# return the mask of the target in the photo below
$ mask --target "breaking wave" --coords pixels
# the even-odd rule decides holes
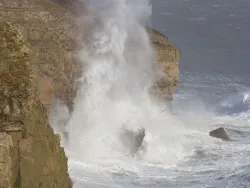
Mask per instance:
[[[128,130],[134,132],[141,129],[145,129],[145,136],[141,145],[142,149],[137,152],[135,158],[145,160],[153,163],[174,164],[185,156],[187,151],[184,145],[190,139],[186,136],[188,131],[183,122],[167,112],[163,112],[162,107],[157,104],[153,101],[149,91],[153,83],[161,78],[162,74],[157,68],[156,58],[146,31],[145,27],[151,15],[151,6],[148,0],[106,0],[90,5],[88,11],[83,20],[85,38],[83,42],[84,46],[83,50],[79,54],[82,60],[83,72],[82,77],[76,81],[78,89],[73,112],[68,116],[65,107],[57,105],[54,111],[53,117],[61,118],[56,113],[60,112],[64,122],[65,126],[62,128],[62,121],[55,120],[52,122],[55,130],[60,130],[67,133],[63,137],[63,143],[70,159],[76,159],[82,161],[90,161],[103,159],[117,158],[130,155],[129,150],[131,143],[124,144],[121,139],[121,135],[124,130]]]
[[[250,92],[248,91],[244,91],[230,96],[220,102],[219,107],[219,112],[230,115],[231,114],[237,114],[247,112],[250,110]]]

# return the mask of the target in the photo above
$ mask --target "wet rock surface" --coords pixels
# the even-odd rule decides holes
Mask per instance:
[[[231,141],[231,140],[227,133],[223,127],[220,127],[220,128],[210,131],[209,134],[210,136],[216,138],[226,141]]]

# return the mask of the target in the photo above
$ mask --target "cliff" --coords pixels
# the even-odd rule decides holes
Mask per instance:
[[[55,188],[71,187],[71,183],[67,171],[67,159],[65,156],[63,148],[60,147],[60,141],[59,136],[54,135],[53,131],[48,123],[47,114],[47,108],[52,104],[54,99],[58,99],[64,103],[72,110],[73,102],[76,93],[74,85],[74,81],[78,74],[79,63],[76,55],[79,49],[77,45],[77,41],[82,40],[83,34],[81,26],[74,19],[84,11],[84,5],[76,0],[4,0],[0,2],[0,76],[0,187],[18,187],[23,188],[30,187],[34,188],[38,187]],[[155,84],[153,88],[156,95],[168,102],[172,99],[172,95],[178,82],[179,64],[179,52],[164,35],[152,29],[148,29],[149,35],[156,50],[158,59],[159,67],[165,74],[164,78]]]
[[[163,79],[158,81],[153,88],[156,95],[160,97],[161,100],[166,101],[171,101],[172,99],[172,94],[176,91],[176,87],[179,81],[179,61],[180,55],[179,51],[175,48],[168,38],[159,32],[153,29],[147,28],[148,33],[154,47],[156,51],[158,64],[159,65],[159,69],[161,69],[164,74],[164,78]]]
[[[82,34],[79,26],[75,23],[73,15],[61,6],[50,0],[5,0],[0,3],[0,20],[8,21],[10,23],[21,32],[25,40],[29,44],[31,51],[31,61],[34,66],[36,77],[36,84],[41,102],[45,105],[50,105],[55,97],[65,103],[71,108],[73,99],[75,95],[75,91],[73,87],[77,68],[76,67],[77,60],[75,54],[76,47],[74,42],[80,39]]]
[[[54,135],[53,131],[48,122],[47,113],[37,94],[35,67],[32,62],[30,56],[32,54],[30,49],[24,41],[20,33],[15,29],[5,22],[0,22],[0,111],[0,187],[3,188],[29,188],[43,187],[50,188],[66,188],[71,187],[71,182],[68,174],[67,165],[67,159],[65,156],[64,149],[60,147],[60,139],[58,135]]]

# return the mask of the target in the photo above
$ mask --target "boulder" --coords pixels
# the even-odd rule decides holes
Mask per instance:
[[[220,127],[220,128],[213,130],[209,132],[209,135],[212,137],[221,139],[225,141],[231,141],[231,140],[227,133],[223,127]]]
[[[138,151],[142,146],[145,135],[145,129],[142,127],[136,130],[132,130],[125,128],[122,131],[120,136],[122,144],[123,144],[126,149],[128,149],[129,154],[132,155],[136,154]]]

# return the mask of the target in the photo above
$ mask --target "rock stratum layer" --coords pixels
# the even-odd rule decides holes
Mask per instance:
[[[0,100],[0,188],[11,187],[26,188],[35,187],[57,188],[72,187],[68,174],[67,163],[63,148],[60,147],[60,141],[59,136],[54,135],[53,131],[48,123],[47,112],[48,107],[52,104],[54,99],[58,99],[68,106],[71,111],[76,92],[74,81],[78,75],[80,64],[77,57],[78,48],[77,41],[81,41],[84,36],[82,26],[75,22],[76,18],[84,12],[84,5],[76,0],[2,0],[0,4]],[[164,73],[164,79],[157,83],[154,87],[154,92],[162,99],[168,101],[172,100],[172,94],[175,90],[178,81],[179,67],[179,52],[164,35],[154,30],[148,29],[149,35],[156,50],[159,67]]]
[[[60,139],[58,135],[54,135],[53,131],[48,122],[47,113],[45,108],[39,99],[36,88],[36,76],[32,62],[30,58],[31,51],[24,41],[20,33],[10,25],[5,22],[0,22],[0,111],[0,188],[36,188],[40,187],[53,188],[66,188],[71,187],[71,182],[68,174],[67,159],[64,152],[64,149],[60,147]]]

